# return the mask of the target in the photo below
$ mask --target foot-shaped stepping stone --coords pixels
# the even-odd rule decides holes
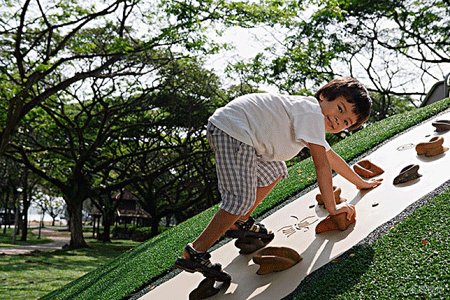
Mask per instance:
[[[332,231],[337,230],[343,231],[347,229],[350,225],[356,222],[356,213],[352,216],[351,220],[347,220],[347,214],[345,213],[341,213],[337,215],[329,215],[316,226],[316,234],[328,231]]]
[[[437,129],[434,131],[439,132],[445,132],[450,130],[450,120],[438,120],[434,122],[432,122],[432,125]]]
[[[418,173],[419,165],[413,164],[412,164],[405,167],[401,170],[399,176],[395,177],[393,183],[394,185],[408,182],[409,181],[416,179],[422,176],[422,175]]]
[[[267,274],[271,272],[276,272],[285,270],[293,266],[302,260],[302,257],[294,250],[290,248],[286,247],[268,247],[261,250],[253,257],[253,261],[260,266],[259,270],[257,272],[258,275],[262,275]]]
[[[242,254],[249,254],[254,252],[264,247],[274,239],[263,239],[251,237],[246,237],[244,238],[240,238],[235,241],[235,246],[240,249],[241,249],[239,253]]]
[[[334,186],[333,187],[333,192],[336,204],[339,204],[346,201],[346,199],[341,197],[340,198],[341,191],[340,187]],[[319,205],[324,205],[324,203],[322,195],[320,193],[316,195],[316,201],[317,201]]]
[[[424,155],[427,157],[429,157],[441,154],[448,150],[449,148],[443,146],[444,138],[442,137],[432,137],[429,142],[425,142],[417,144],[415,149],[418,155]]]
[[[365,178],[370,178],[381,174],[384,173],[384,170],[370,161],[368,160],[363,160],[361,161],[356,163],[353,167],[354,171],[359,175]]]

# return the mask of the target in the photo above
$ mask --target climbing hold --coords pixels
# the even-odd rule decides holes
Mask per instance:
[[[269,239],[265,239],[250,237],[246,237],[244,238],[240,238],[235,241],[235,246],[240,249],[241,249],[239,253],[242,254],[249,254],[254,252],[264,247],[273,240],[273,238]]]
[[[412,164],[405,167],[401,170],[399,175],[394,179],[393,183],[394,185],[407,182],[418,178],[422,176],[422,175],[418,173],[419,165],[413,164]]]
[[[353,168],[356,173],[361,176],[366,178],[370,178],[381,174],[384,173],[384,170],[368,160],[362,160],[354,165]]]
[[[341,191],[340,187],[334,186],[333,187],[333,192],[336,204],[339,204],[346,201],[346,199],[341,197],[340,198]],[[316,195],[316,201],[317,201],[319,205],[324,205],[324,203],[322,195],[320,193]]]
[[[302,257],[294,250],[290,248],[286,247],[267,247],[258,252],[253,258],[253,261],[260,266],[259,270],[257,272],[258,275],[263,275],[272,272],[282,271],[290,268],[302,260]]]
[[[417,144],[415,149],[418,155],[424,155],[427,157],[433,156],[444,153],[444,152],[448,150],[448,148],[447,147],[443,147],[444,138],[442,137],[433,137],[429,142],[425,142]]]
[[[329,215],[316,226],[316,234],[328,231],[341,230],[341,231],[345,230],[352,224],[356,222],[356,213],[352,216],[351,220],[347,220],[347,214],[345,213],[341,213],[337,215]]]
[[[450,130],[450,120],[438,120],[434,122],[432,122],[432,125],[437,129],[434,131],[439,132],[445,132]]]

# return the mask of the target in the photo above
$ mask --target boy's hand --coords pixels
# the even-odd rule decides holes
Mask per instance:
[[[342,203],[336,205],[336,209],[335,213],[330,213],[330,215],[336,215],[342,213],[346,213],[347,220],[351,220],[353,215],[355,214],[355,206],[351,205],[346,202],[342,202]]]
[[[361,190],[370,189],[374,188],[380,185],[382,180],[384,179],[380,178],[378,179],[371,179],[368,181],[363,181],[363,183],[357,185],[357,189]]]

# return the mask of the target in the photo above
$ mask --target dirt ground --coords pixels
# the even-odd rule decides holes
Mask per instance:
[[[13,255],[24,254],[29,253],[33,251],[48,251],[60,249],[65,245],[70,243],[70,232],[63,230],[57,230],[45,228],[41,228],[41,236],[49,239],[53,240],[53,242],[45,244],[8,247],[0,247],[0,254]],[[39,229],[33,229],[32,232],[37,235],[39,234]]]

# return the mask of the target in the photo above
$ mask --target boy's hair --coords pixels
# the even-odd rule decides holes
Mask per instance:
[[[337,97],[342,96],[347,100],[347,102],[352,104],[353,108],[352,112],[357,116],[357,121],[347,129],[352,130],[356,129],[366,122],[370,115],[372,103],[369,93],[365,87],[356,79],[348,77],[340,77],[331,81],[319,89],[315,94],[316,99],[321,100],[320,96],[327,101],[334,101]]]

